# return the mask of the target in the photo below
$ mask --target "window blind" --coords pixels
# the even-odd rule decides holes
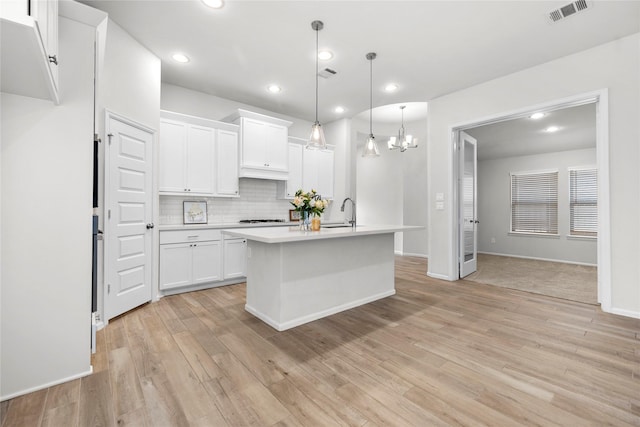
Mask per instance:
[[[546,234],[558,234],[558,171],[551,172],[529,173],[511,173],[511,232]]]
[[[597,205],[597,171],[594,167],[589,169],[569,169],[570,223],[570,235],[583,236],[597,236],[597,226],[598,222]]]

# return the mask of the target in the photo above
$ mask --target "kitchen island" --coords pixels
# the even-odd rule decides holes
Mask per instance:
[[[249,229],[235,229],[223,230],[226,234],[247,239],[247,297],[245,309],[277,330],[281,331],[395,294],[394,271],[394,233],[422,229],[418,226],[386,225],[328,228],[323,228],[319,231],[302,231],[297,227],[265,227]]]

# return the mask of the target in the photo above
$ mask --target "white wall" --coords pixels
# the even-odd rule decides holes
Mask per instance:
[[[323,216],[327,221],[342,222],[351,218],[350,208],[345,208],[345,212],[340,212],[340,207],[344,199],[348,197],[355,197],[351,195],[351,177],[350,173],[351,157],[350,137],[351,119],[342,119],[329,123],[323,125],[327,144],[334,145],[334,199],[325,212]]]
[[[49,101],[7,94],[1,94],[2,130],[2,237],[1,368],[0,396],[4,399],[90,373],[90,314],[92,225],[92,166],[93,58],[94,28],[62,17],[59,24],[60,76],[61,106],[55,106]]]
[[[96,114],[97,131],[103,141],[99,149],[99,205],[99,228],[105,231],[104,199],[105,153],[108,137],[105,133],[105,114],[107,110],[125,117],[155,130],[159,129],[160,111],[161,63],[159,59],[133,38],[114,22],[110,19],[106,26],[106,39],[104,51],[104,68],[99,70],[98,95]],[[103,242],[99,243],[98,310],[100,314],[104,313],[104,285]],[[156,196],[153,208],[154,222],[158,222],[159,204]],[[154,242],[158,241],[158,231],[154,229]],[[153,284],[157,283],[157,274],[154,273]],[[154,150],[154,158],[158,157],[158,150]],[[158,253],[154,250],[154,258],[158,259]],[[157,133],[153,144],[157,144]],[[154,177],[158,172],[154,171]]]
[[[640,159],[638,118],[640,114],[640,76],[639,58],[640,33],[603,45],[432,100],[429,105],[428,134],[428,167],[430,172],[429,275],[455,280],[456,261],[453,251],[454,224],[452,210],[454,206],[451,198],[453,185],[451,142],[451,127],[558,99],[605,88],[609,88],[609,153],[610,157],[611,249],[612,271],[611,280],[612,292],[611,299],[612,311],[640,317],[640,271],[637,266],[640,255],[640,180],[638,164]],[[435,211],[435,192],[445,193],[445,211]]]
[[[568,168],[579,166],[596,166],[596,149],[577,150],[507,158],[478,161],[478,218],[481,222],[478,226],[478,252],[503,254],[593,265],[597,264],[597,243],[595,239],[575,238],[568,238],[569,232],[569,185]],[[558,170],[558,225],[559,237],[509,234],[511,209],[510,173],[515,172],[540,171],[543,170]],[[483,145],[479,140],[480,151]],[[491,238],[496,239],[493,244]]]
[[[162,82],[161,97],[161,101],[162,109],[174,112],[215,120],[221,120],[237,111],[239,108],[294,122],[289,129],[289,136],[297,137],[306,139],[309,138],[312,122],[274,112],[238,102],[173,85]]]
[[[413,231],[404,233],[395,233],[396,252],[410,255],[426,257],[428,244],[426,227],[428,217],[427,180],[426,155],[427,151],[426,138],[426,121],[405,122],[405,129],[419,140],[419,147],[402,152],[386,148],[389,136],[397,134],[400,123],[374,123],[373,129],[381,156],[373,158],[362,158],[362,149],[369,132],[369,122],[357,119],[352,119],[352,131],[353,145],[357,147],[351,163],[355,173],[357,201],[357,218],[359,224],[401,224],[425,226],[424,230]]]

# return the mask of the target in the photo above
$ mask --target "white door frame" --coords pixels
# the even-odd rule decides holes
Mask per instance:
[[[609,136],[608,89],[603,89],[584,93],[543,103],[456,124],[449,127],[450,139],[450,157],[452,166],[449,184],[452,203],[450,222],[450,229],[452,233],[452,251],[450,255],[450,277],[454,280],[459,279],[459,229],[458,225],[459,205],[459,200],[457,184],[460,164],[457,148],[459,132],[480,126],[526,117],[537,111],[549,111],[593,103],[596,103],[596,145],[598,176],[598,220],[597,263],[598,301],[601,305],[601,309],[606,312],[611,312],[611,250],[609,182],[610,178],[609,163]]]
[[[106,219],[107,213],[111,203],[108,185],[111,175],[110,152],[111,146],[106,142],[104,154],[104,203],[102,213],[104,217],[103,225],[104,229],[103,246],[102,256],[103,260],[102,283],[102,296],[101,319],[99,327],[100,329],[108,324],[108,320],[105,315],[106,311],[105,306],[107,299],[107,290],[108,276],[111,266],[109,260],[109,237],[111,232],[109,223]],[[105,120],[104,124],[105,134],[103,140],[108,142],[109,122],[112,118],[151,134],[153,147],[152,152],[152,206],[151,206],[153,222],[157,225],[158,221],[157,175],[156,170],[158,151],[155,147],[157,147],[157,131],[151,128],[115,112],[105,109]],[[152,261],[151,270],[151,285],[152,289],[151,301],[155,301],[158,297],[157,274],[157,265],[158,251],[155,250],[158,239],[158,226],[152,230],[151,243],[151,257]]]

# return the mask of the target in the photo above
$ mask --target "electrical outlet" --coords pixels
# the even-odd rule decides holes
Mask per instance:
[[[491,242],[492,244],[496,243],[496,238],[494,237],[491,238]]]

